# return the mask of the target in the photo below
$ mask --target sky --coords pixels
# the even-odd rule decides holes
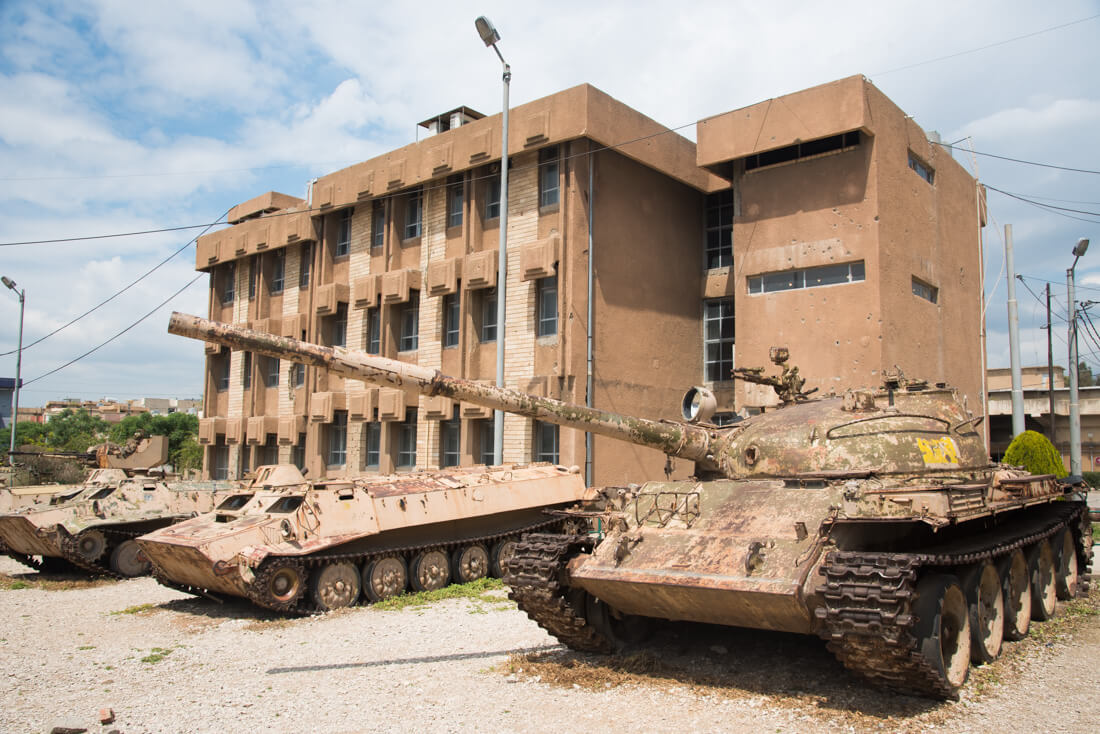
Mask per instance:
[[[1100,24],[1100,1],[846,2],[562,2],[403,3],[221,0],[35,2],[0,0],[0,272],[26,291],[21,406],[64,398],[200,397],[202,388],[203,345],[165,333],[170,311],[206,314],[207,276],[194,272],[194,228],[125,237],[104,235],[213,224],[232,206],[271,189],[304,198],[308,180],[412,142],[418,121],[463,104],[490,115],[501,111],[500,62],[473,28],[476,15],[488,15],[502,36],[499,46],[512,68],[513,107],[586,81],[692,140],[696,120],[851,75],[864,74],[922,127],[961,147],[954,157],[990,188],[988,225],[984,231],[989,366],[1009,366],[1003,226],[1013,226],[1020,317],[1022,362],[1027,365],[1046,363],[1044,286],[1052,282],[1055,363],[1066,364],[1066,274],[1077,238],[1090,237],[1095,247],[1077,263],[1078,300],[1100,300]],[[0,288],[0,375],[15,376],[19,320],[18,296]],[[1100,327],[1096,340],[1082,332],[1081,357],[1100,370]],[[32,345],[137,280],[152,273],[83,319]],[[63,366],[121,333],[119,337],[69,366]]]

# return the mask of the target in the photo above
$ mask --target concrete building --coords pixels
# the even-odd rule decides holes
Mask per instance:
[[[511,110],[505,360],[509,386],[584,404],[589,333],[594,341],[594,407],[658,418],[677,418],[682,390],[703,383],[717,392],[725,419],[774,404],[773,395],[729,380],[731,367],[766,365],[768,346],[786,345],[811,386],[825,392],[879,384],[882,370],[900,366],[908,376],[958,385],[978,412],[983,392],[980,334],[980,210],[977,184],[949,156],[928,143],[924,132],[863,78],[857,76],[704,120],[698,126],[698,146],[586,84]],[[433,136],[316,180],[307,201],[271,191],[231,210],[229,228],[199,238],[196,268],[210,273],[211,318],[411,361],[469,379],[495,379],[500,119],[460,108],[423,122]],[[200,442],[207,447],[205,474],[234,477],[259,464],[292,460],[317,477],[485,462],[492,453],[492,413],[476,406],[412,396],[209,345]],[[585,465],[585,434],[507,415],[504,428],[504,461],[546,460]],[[662,476],[666,457],[656,452],[597,437],[594,448],[595,483],[618,483]],[[594,325],[587,324],[589,277],[594,280]],[[677,476],[689,472],[687,462],[672,462]]]

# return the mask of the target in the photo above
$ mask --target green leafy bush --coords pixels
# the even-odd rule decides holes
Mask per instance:
[[[1050,441],[1043,435],[1034,431],[1028,430],[1016,436],[1010,444],[1003,458],[1003,463],[1015,466],[1022,466],[1033,474],[1052,474],[1058,477],[1062,477],[1068,474],[1060,454]]]

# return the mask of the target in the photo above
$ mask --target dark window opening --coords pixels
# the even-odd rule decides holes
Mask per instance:
[[[911,150],[908,155],[908,166],[929,184],[933,184],[934,180],[934,170],[927,164],[921,161]]]
[[[927,283],[913,276],[912,281],[912,293],[917,296],[926,300],[934,304],[938,303],[938,288]]]
[[[411,290],[409,301],[402,306],[400,319],[401,329],[399,343],[399,351],[404,352],[418,350],[419,318],[419,293]]]
[[[534,461],[547,462],[555,464],[559,463],[559,426],[541,421],[534,421]]]
[[[372,248],[379,248],[384,245],[385,237],[385,215],[384,202],[375,200],[373,204],[372,217],[372,227],[371,240]]]
[[[559,185],[559,150],[556,145],[539,150],[538,182],[539,186],[539,207],[550,207],[558,205],[560,193]]]
[[[706,268],[711,269],[732,266],[733,197],[732,189],[711,194],[706,197],[705,226],[705,248]]]
[[[308,287],[310,280],[312,260],[312,248],[310,244],[306,243],[301,246],[300,257],[299,284],[299,288],[303,288]]]
[[[460,305],[459,296],[456,292],[451,294],[446,294],[443,298],[443,316],[444,320],[443,329],[443,348],[458,346],[459,342],[460,328]]]
[[[302,496],[287,496],[279,499],[267,508],[267,512],[272,513],[290,513],[296,511],[301,505],[304,499]]]
[[[238,510],[248,503],[255,494],[238,494],[230,497],[223,501],[217,508],[219,510],[233,511]]]
[[[712,382],[731,380],[734,363],[735,325],[733,298],[704,300],[704,380]]]
[[[536,289],[536,332],[539,337],[557,335],[558,309],[558,299],[557,276],[553,275],[549,277],[538,279]]]
[[[447,227],[457,227],[461,226],[463,221],[464,199],[464,189],[463,176],[460,174],[447,178]]]
[[[759,168],[797,160],[834,151],[839,151],[856,146],[860,144],[860,134],[858,130],[793,145],[748,156],[745,160],[745,170],[749,171]]]
[[[345,209],[340,215],[337,237],[335,245],[334,256],[339,257],[345,256],[350,253],[350,249],[353,209]]]

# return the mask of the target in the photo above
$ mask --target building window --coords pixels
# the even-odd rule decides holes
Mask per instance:
[[[223,281],[222,282],[221,300],[223,304],[231,303],[235,300],[236,270],[236,262],[231,262],[226,264],[222,274]]]
[[[270,388],[279,386],[280,376],[280,360],[276,358],[266,357],[265,386]]]
[[[246,446],[241,446],[239,452],[239,460],[240,464],[239,469],[239,476],[242,478],[249,473],[251,466],[250,462],[251,456],[251,449]]]
[[[493,418],[477,420],[477,432],[478,444],[477,451],[478,463],[488,466],[494,464],[494,441],[495,427]]]
[[[463,176],[460,174],[447,178],[447,227],[458,227],[462,225],[463,220],[464,198],[464,189]]]
[[[340,213],[337,236],[334,253],[335,258],[349,255],[350,251],[353,209],[347,209]]]
[[[256,297],[256,283],[257,277],[256,258],[254,257],[249,259],[248,292],[248,297],[250,301]]]
[[[304,386],[305,382],[305,375],[306,369],[304,364],[294,364],[293,367],[294,376],[293,380],[295,388],[300,388]]]
[[[376,200],[373,204],[372,217],[372,248],[379,248],[384,245],[385,237],[385,215],[384,202]]]
[[[860,134],[858,130],[801,143],[749,156],[745,160],[746,171],[798,160],[820,155],[826,153],[840,151],[854,147],[860,144]]]
[[[481,291],[481,311],[478,331],[479,341],[483,343],[497,341],[497,292],[496,288]]]
[[[545,207],[557,206],[559,202],[559,150],[557,146],[540,149],[539,154],[538,180],[539,184],[539,207]]]
[[[399,351],[404,352],[418,350],[419,310],[419,293],[415,291],[410,291],[409,301],[402,306],[400,319],[401,327],[399,342]]]
[[[285,249],[279,249],[272,253],[274,259],[272,267],[272,272],[270,284],[270,295],[278,295],[283,292],[285,284],[285,273],[286,253]]]
[[[704,380],[712,382],[731,380],[734,363],[735,325],[733,298],[704,300]]]
[[[262,447],[262,458],[259,465],[274,465],[279,464],[277,437],[268,433],[266,442]]]
[[[211,462],[212,466],[211,477],[215,480],[228,480],[229,476],[229,451],[227,446],[220,441],[211,448]]]
[[[459,409],[456,404],[453,409],[453,414],[450,420],[440,422],[440,467],[446,467],[458,466],[460,462],[460,450],[461,420],[459,416]]]
[[[395,429],[397,433],[397,452],[395,464],[398,469],[410,469],[416,466],[417,420],[417,413],[415,409],[409,408],[406,412],[406,420],[396,424]]]
[[[712,269],[731,266],[732,262],[733,196],[732,188],[706,196],[705,215],[705,256],[707,269]]]
[[[242,381],[243,389],[247,390],[250,389],[252,381],[252,352],[244,352],[243,355]]]
[[[324,318],[328,339],[328,346],[334,346],[345,347],[347,334],[347,303],[339,303],[335,314]]]
[[[446,294],[443,298],[443,316],[444,320],[443,329],[443,347],[454,347],[459,344],[460,324],[460,305],[459,294],[458,293]]]
[[[911,151],[908,152],[908,166],[929,184],[933,184],[934,178],[934,170],[927,164],[921,160]]]
[[[217,373],[217,383],[216,387],[217,391],[224,391],[229,389],[231,370],[231,363],[230,352],[224,349],[217,357],[218,362],[216,366]]]
[[[558,296],[557,289],[557,275],[539,279],[536,288],[536,307],[537,337],[557,335]]]
[[[500,218],[500,206],[501,192],[499,175],[496,175],[486,181],[485,190],[486,194],[485,201],[485,219],[488,220]]]
[[[366,350],[368,354],[376,355],[380,354],[381,335],[380,320],[381,311],[378,307],[367,308],[366,319]]]
[[[748,277],[748,293],[757,294],[865,281],[865,269],[863,260],[855,262],[760,274]]]
[[[291,448],[291,461],[300,471],[305,469],[305,453],[306,435],[303,433],[299,433],[297,443]]]
[[[380,465],[380,449],[381,423],[377,422],[369,422],[364,425],[364,443],[365,447],[364,462],[364,469],[378,470]]]
[[[559,460],[559,429],[557,425],[540,421],[534,421],[534,453],[533,460],[557,464]]]
[[[913,276],[912,281],[912,293],[917,296],[922,298],[934,304],[938,303],[938,288],[927,283]]]
[[[346,465],[347,432],[347,411],[337,409],[333,414],[333,420],[327,427],[327,453],[326,462],[329,467],[342,467]]]
[[[407,240],[421,236],[422,208],[422,191],[418,186],[406,196],[405,203],[405,213],[403,235],[403,239]]]
[[[299,288],[304,288],[308,287],[310,280],[312,260],[312,246],[308,243],[301,245],[300,254],[299,283]]]

